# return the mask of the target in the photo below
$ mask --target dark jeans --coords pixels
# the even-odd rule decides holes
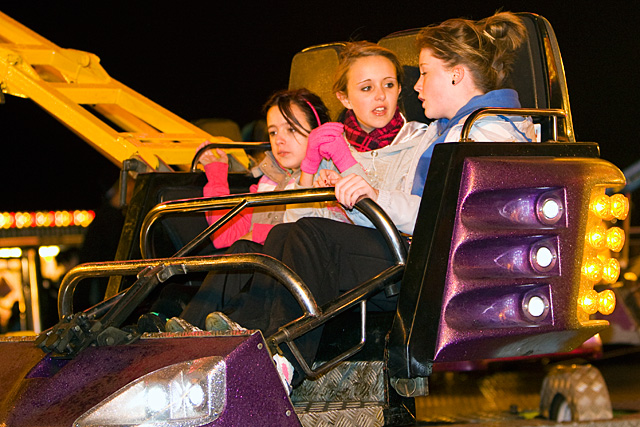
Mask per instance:
[[[295,223],[283,224],[273,227],[261,251],[280,260],[298,274],[310,290],[317,303],[321,306],[384,270],[393,264],[393,257],[381,233],[377,230],[320,218],[304,218]],[[264,274],[256,274],[238,295],[225,304],[223,311],[235,321],[246,327],[262,330],[265,337],[275,333],[278,328],[302,315],[303,311],[293,297],[280,282]],[[319,327],[294,341],[310,365],[315,356],[322,331]],[[368,310],[395,311],[396,298],[388,298],[381,292],[369,301]],[[294,363],[298,372],[299,367]]]
[[[236,270],[230,271],[213,271],[208,274],[201,285],[199,289],[179,316],[193,325],[204,329],[206,316],[213,311],[222,311],[225,306],[234,297],[238,295],[254,275],[251,271]],[[238,240],[224,252],[227,254],[252,253],[261,253],[263,246],[255,242],[246,240]]]
[[[393,264],[393,258],[386,242],[378,230],[319,218],[303,218],[295,223],[279,224],[272,229],[263,246],[247,241],[239,241],[230,247],[227,253],[249,252],[266,254],[278,259],[297,273],[310,290],[318,305],[322,305],[379,273]],[[202,328],[207,314],[213,311],[222,311],[239,324],[250,329],[260,329],[266,338],[274,333],[283,325],[301,316],[303,311],[288,290],[278,281],[267,274],[242,271],[212,272],[208,274],[199,291],[180,316],[193,324]],[[317,350],[322,328],[317,328],[294,341],[310,366]],[[390,311],[395,310],[396,298],[387,298],[383,292],[370,299],[368,310]],[[296,366],[296,373],[300,374],[300,368],[283,345],[287,357]],[[298,376],[294,383],[302,379]]]

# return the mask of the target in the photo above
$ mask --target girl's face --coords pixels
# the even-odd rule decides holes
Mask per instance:
[[[274,157],[283,168],[296,170],[299,169],[302,161],[305,157],[307,148],[308,136],[299,132],[288,123],[277,106],[272,106],[267,112],[266,120],[267,120],[269,140]],[[307,129],[311,127],[301,109],[296,104],[291,105],[292,112],[299,122]]]
[[[419,64],[420,76],[414,87],[425,111],[425,116],[431,119],[452,118],[457,111],[458,102],[454,102],[452,81],[453,75],[450,68],[440,59],[433,56],[430,49],[422,49],[419,56]]]
[[[397,79],[396,69],[390,60],[382,56],[370,56],[356,59],[347,73],[347,86],[346,93],[338,92],[337,96],[345,108],[352,109],[360,125],[365,132],[370,132],[376,128],[382,128],[390,122],[396,111],[398,97],[401,89]]]

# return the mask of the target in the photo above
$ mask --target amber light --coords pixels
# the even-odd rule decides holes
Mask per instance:
[[[15,215],[12,213],[6,212],[4,212],[0,214],[0,228],[8,229],[9,228],[15,227]]]
[[[591,246],[595,249],[601,249],[604,247],[606,239],[606,227],[601,223],[592,228],[589,232],[587,236],[587,240]]]
[[[600,281],[602,277],[603,265],[602,261],[595,257],[592,257],[587,259],[583,265],[582,270],[583,275],[589,280],[595,282]]]
[[[620,220],[624,220],[628,216],[629,208],[629,202],[626,196],[620,194],[616,194],[610,197],[610,209],[612,216]]]
[[[609,221],[613,218],[611,211],[611,202],[609,196],[603,194],[596,197],[591,201],[590,205],[590,209],[598,218]]]
[[[604,315],[608,315],[612,314],[615,308],[616,303],[616,299],[615,294],[612,290],[607,289],[597,294],[597,309],[600,313]]]
[[[603,263],[602,276],[602,280],[607,283],[611,284],[617,282],[620,274],[620,265],[618,261],[614,258],[609,258]]]
[[[596,291],[592,289],[592,290],[587,291],[580,297],[579,302],[580,307],[588,314],[595,314],[598,310],[598,295]]]
[[[5,229],[14,228],[45,227],[63,227],[74,226],[88,227],[95,217],[94,211],[88,210],[79,210],[75,211],[23,212],[0,212],[0,227]]]
[[[625,240],[625,235],[623,230],[617,227],[612,227],[606,231],[606,237],[605,239],[607,248],[615,252],[620,252],[624,246]]]

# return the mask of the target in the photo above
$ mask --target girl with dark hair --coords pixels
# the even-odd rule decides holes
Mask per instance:
[[[263,107],[265,113],[271,149],[253,171],[255,176],[262,176],[257,184],[251,187],[251,192],[277,191],[294,188],[300,175],[300,165],[306,154],[308,134],[329,119],[328,109],[317,95],[304,89],[284,90],[274,93]],[[214,233],[212,239],[216,248],[227,248],[225,253],[261,253],[266,236],[275,225],[286,221],[284,214],[291,209],[284,206],[267,206],[243,211]],[[167,328],[173,330],[192,327],[183,321],[204,329],[206,315],[213,310],[221,309],[229,299],[237,294],[252,276],[242,272],[211,272],[204,280],[198,291],[180,314],[180,318],[174,318],[168,322]],[[217,149],[215,154],[211,150],[200,157],[204,166],[208,181],[203,190],[204,197],[216,197],[230,194],[227,179],[227,157],[223,150]],[[341,221],[348,221],[344,210],[334,202],[325,204],[315,203],[314,213]],[[220,211],[207,212],[207,220],[211,225],[225,213]],[[164,315],[173,316],[179,313],[163,313]]]
[[[254,176],[261,176],[260,181],[249,189],[253,192],[277,191],[294,188],[300,174],[300,165],[306,154],[308,137],[311,131],[329,119],[328,110],[320,98],[306,89],[280,91],[273,94],[263,107],[266,118],[271,149],[253,171]],[[212,238],[214,245],[218,249],[228,247],[239,239],[249,240],[259,243],[263,243],[270,229],[275,225],[284,221],[285,206],[270,206],[245,210],[215,232]],[[206,151],[199,160],[204,166],[208,181],[203,190],[204,197],[216,197],[230,194],[227,178],[228,158],[222,149]],[[220,211],[207,212],[207,220],[211,225],[225,213]]]

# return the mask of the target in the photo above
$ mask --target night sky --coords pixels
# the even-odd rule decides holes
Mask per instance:
[[[298,51],[315,44],[351,40],[376,40],[395,31],[423,26],[458,16],[480,19],[498,10],[537,12],[550,21],[556,33],[564,61],[576,134],[578,141],[594,141],[600,144],[602,157],[623,168],[640,159],[638,136],[640,40],[638,26],[640,15],[636,2],[510,1],[437,2],[433,1],[393,1],[388,4],[377,1],[341,2],[333,9],[332,2],[263,2],[259,7],[248,1],[119,2],[67,1],[2,2],[0,10],[61,47],[89,51],[99,56],[103,66],[111,76],[187,120],[209,117],[231,118],[241,125],[260,117],[261,105],[272,92],[287,86],[291,59]],[[7,96],[5,104],[0,106],[2,153],[0,211],[67,209],[97,209],[101,195],[117,178],[118,170],[84,142],[29,100]]]

